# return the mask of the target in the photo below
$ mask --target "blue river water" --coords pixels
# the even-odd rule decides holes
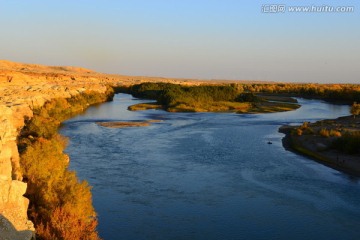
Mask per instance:
[[[99,233],[103,239],[127,239],[131,240],[154,239],[335,239],[360,239],[360,181],[305,157],[285,150],[281,141],[284,135],[277,130],[282,124],[293,124],[348,115],[350,107],[341,105],[334,105],[320,101],[299,99],[302,107],[296,111],[266,114],[202,113],[170,113],[158,110],[132,112],[127,110],[128,106],[136,103],[145,102],[126,94],[117,94],[114,101],[91,107],[83,114],[65,122],[60,132],[71,140],[66,150],[71,159],[71,168],[77,171],[79,178],[87,180],[92,187],[94,205],[99,217]],[[112,129],[96,125],[95,121],[131,121],[134,120],[162,120],[147,127]],[[269,140],[274,144],[267,144]]]

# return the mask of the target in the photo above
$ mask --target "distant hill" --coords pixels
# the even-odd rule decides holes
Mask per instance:
[[[37,64],[30,64],[13,62],[6,60],[0,60],[0,69],[2,70],[23,71],[31,72],[48,73],[65,73],[63,72],[70,73],[94,73],[94,71],[89,69],[79,67],[67,66],[49,66]]]

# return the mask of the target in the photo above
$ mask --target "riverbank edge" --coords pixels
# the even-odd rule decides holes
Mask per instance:
[[[296,129],[299,126],[282,125],[277,131],[286,135],[282,139],[282,144],[285,150],[308,157],[308,158],[316,161],[317,162],[334,169],[345,173],[355,177],[360,177],[360,169],[353,169],[344,165],[343,163],[340,163],[336,157],[330,157],[325,155],[320,152],[314,151],[308,148],[297,138],[292,134],[292,130]]]

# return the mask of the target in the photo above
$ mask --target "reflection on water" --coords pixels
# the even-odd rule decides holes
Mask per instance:
[[[306,158],[284,150],[281,143],[283,134],[277,132],[278,127],[283,124],[297,123],[347,115],[349,110],[347,106],[334,106],[323,102],[299,99],[303,107],[293,112],[256,115],[249,115],[206,113],[171,113],[155,110],[136,112],[127,111],[127,106],[139,102],[127,94],[119,94],[112,102],[88,109],[86,113],[66,122],[61,131],[65,135],[70,137],[70,144],[67,150],[71,158],[71,168],[76,170],[81,178],[88,180],[93,187],[94,204],[99,216],[99,234],[105,239],[322,239],[360,239],[360,207],[360,185],[358,181]],[[147,120],[158,119],[164,120],[149,127],[112,129],[98,126],[94,122],[100,120]],[[268,141],[274,142],[269,146]]]

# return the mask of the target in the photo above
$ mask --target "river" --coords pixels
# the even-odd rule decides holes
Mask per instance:
[[[170,113],[158,110],[132,112],[127,110],[128,106],[136,103],[145,102],[126,94],[116,94],[114,101],[91,107],[83,114],[66,121],[60,131],[64,135],[69,137],[70,143],[66,150],[71,159],[71,169],[76,170],[80,179],[86,179],[92,187],[94,205],[98,215],[100,236],[106,240],[113,239],[137,240],[148,239],[293,239],[360,239],[360,182],[356,179],[318,163],[303,156],[287,151],[283,148],[281,140],[284,135],[277,130],[282,124],[293,124],[348,115],[350,107],[342,105],[334,105],[317,100],[298,99],[303,107],[291,112],[264,114],[204,113]],[[95,121],[109,121],[150,120],[163,120],[148,127],[111,129],[96,125]]]

